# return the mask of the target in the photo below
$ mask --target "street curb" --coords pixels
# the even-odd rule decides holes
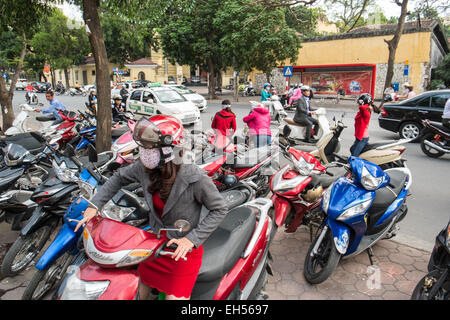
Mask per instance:
[[[433,242],[429,242],[412,236],[410,236],[403,234],[398,234],[393,238],[391,239],[392,241],[402,245],[421,250],[432,253],[430,252],[433,250],[434,244]]]

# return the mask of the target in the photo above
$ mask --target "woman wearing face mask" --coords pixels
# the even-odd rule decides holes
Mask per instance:
[[[189,299],[201,265],[203,252],[202,244],[218,226],[227,214],[227,205],[212,181],[205,172],[196,165],[183,160],[182,146],[183,142],[184,130],[180,121],[174,117],[163,115],[157,115],[147,119],[143,118],[137,123],[133,133],[133,138],[139,146],[140,161],[118,170],[100,189],[92,199],[94,205],[101,209],[115,194],[121,187],[137,181],[143,187],[145,199],[149,208],[149,223],[152,232],[157,233],[160,228],[173,228],[175,221],[182,219],[188,221],[191,227],[189,231],[183,232],[166,231],[169,246],[174,243],[178,246],[172,256],[163,256],[151,262],[144,262],[137,268],[140,276],[140,298],[145,299],[153,287],[165,293],[168,300]],[[77,228],[90,220],[97,214],[97,210],[89,207],[84,213],[84,217],[79,223]],[[199,221],[201,208],[203,204],[209,211],[208,215]],[[187,258],[186,262],[183,257]]]

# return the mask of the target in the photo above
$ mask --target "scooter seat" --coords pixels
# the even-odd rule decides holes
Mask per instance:
[[[55,117],[52,113],[51,115],[43,116],[37,116],[35,119],[38,121],[44,122],[49,121],[53,121],[57,119]]]
[[[390,176],[390,182],[388,186],[376,190],[376,195],[374,200],[371,206],[368,211],[367,234],[374,234],[380,231],[385,226],[383,224],[379,226],[375,227],[375,224],[386,211],[386,210],[395,200],[402,189],[405,183],[407,175],[403,172],[394,170],[385,172]]]
[[[267,145],[262,147],[252,149],[247,151],[243,154],[238,155],[234,157],[234,162],[232,165],[232,169],[242,169],[251,168],[255,166],[262,161],[268,158],[271,154],[271,146]]]
[[[118,129],[115,129],[111,131],[112,138],[114,139],[118,138],[125,133],[129,131],[129,130],[128,126],[125,126]]]
[[[333,175],[325,174],[327,173],[316,175],[312,175],[312,177],[311,184],[315,186],[317,185],[321,185],[324,189],[327,188],[335,181],[340,177],[345,175],[347,171],[346,170],[345,168],[337,167],[330,167],[332,168],[327,168],[327,171]]]
[[[29,151],[30,151],[31,154],[36,155],[43,151],[45,147],[45,145],[29,132],[25,132],[27,133],[20,133],[16,135],[12,136],[8,136],[0,139],[0,144],[1,146],[5,146],[8,144],[17,144],[22,146]],[[39,133],[34,133],[37,134]]]
[[[292,125],[298,126],[300,127],[304,127],[304,125],[302,124],[300,124],[294,121],[292,118],[287,117],[283,119],[287,124]]]
[[[367,143],[361,152],[361,153],[378,148],[378,147],[383,146],[389,143],[390,142],[381,142],[379,143]]]
[[[94,163],[95,167],[100,167],[107,163],[111,158],[113,156],[110,154],[99,154],[98,157],[98,161]],[[87,156],[83,156],[85,157],[80,157],[79,160],[83,165],[84,166],[85,166],[90,163],[89,161],[89,157]]]
[[[210,282],[221,278],[228,273],[238,260],[245,249],[255,227],[256,223],[256,216],[249,207],[239,207],[229,211],[227,215],[218,227],[203,244],[204,253],[201,267],[198,275],[197,282]]]

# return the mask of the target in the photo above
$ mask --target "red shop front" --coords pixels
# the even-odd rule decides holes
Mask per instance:
[[[301,82],[315,89],[314,94],[337,94],[339,90],[345,90],[345,95],[354,96],[364,93],[369,93],[374,97],[375,87],[376,66],[369,64],[348,64],[346,65],[331,65],[309,66],[293,66],[293,71],[294,75],[300,76]]]

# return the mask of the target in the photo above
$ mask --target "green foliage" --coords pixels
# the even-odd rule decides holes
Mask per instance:
[[[0,33],[0,68],[3,70],[7,70],[11,68],[15,68],[17,66],[21,52],[23,47],[22,40],[15,32],[10,30]]]
[[[296,6],[291,8],[287,8],[285,11],[285,17],[287,26],[294,29],[298,32],[304,37],[313,37],[319,34],[315,31],[317,24],[318,19],[325,14],[322,8],[311,8],[304,6]]]
[[[140,58],[149,56],[149,49],[151,45],[155,46],[153,26],[146,24],[142,24],[130,23],[118,15],[105,11],[101,16],[101,24],[106,48],[109,61],[113,63],[121,64],[135,60]]]
[[[434,71],[435,76],[436,80],[440,80],[444,82],[446,86],[450,86],[450,54],[447,54],[439,65]]]
[[[238,70],[249,70],[256,68],[265,72],[271,70],[278,62],[289,58],[296,59],[300,45],[300,41],[294,29],[287,26],[285,18],[286,8],[281,7],[268,9],[260,5],[253,5],[252,0],[211,0],[196,4],[188,16],[176,8],[171,8],[165,18],[166,24],[159,30],[163,52],[168,56],[172,63],[176,61],[181,64],[197,64],[208,70],[207,59],[214,63],[216,69],[224,70],[227,66],[231,66]]]
[[[49,62],[54,69],[65,69],[83,62],[86,56],[90,51],[90,45],[84,27],[78,28],[73,28],[68,26],[68,19],[59,9],[54,9],[46,22],[40,25],[38,31],[31,40],[31,45],[36,55],[41,58]]]

